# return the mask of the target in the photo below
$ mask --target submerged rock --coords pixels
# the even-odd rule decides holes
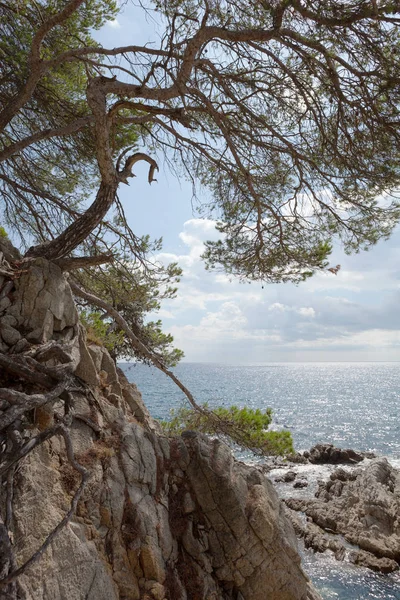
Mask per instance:
[[[303,479],[298,479],[298,480],[294,482],[293,486],[295,489],[299,489],[303,488],[308,487],[308,483],[307,480]]]
[[[275,478],[274,481],[276,482],[280,482],[289,483],[294,481],[297,475],[294,471],[287,471],[283,476]]]

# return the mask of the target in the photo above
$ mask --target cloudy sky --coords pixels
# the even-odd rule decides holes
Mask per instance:
[[[221,273],[207,273],[200,258],[205,240],[215,238],[214,222],[197,218],[192,208],[190,186],[168,172],[159,156],[160,166],[158,182],[148,187],[146,165],[135,167],[137,177],[120,193],[130,223],[135,232],[164,238],[164,250],[159,260],[178,262],[184,271],[177,298],[164,304],[160,313],[165,329],[174,335],[177,346],[184,350],[187,361],[239,363],[259,363],[279,361],[400,361],[400,227],[389,241],[382,242],[369,252],[348,257],[336,247],[330,263],[342,265],[338,275],[321,274],[298,286],[287,284],[262,286],[258,284],[240,284]],[[98,37],[108,47],[157,41],[157,27],[136,8],[127,6],[123,15],[103,28]]]

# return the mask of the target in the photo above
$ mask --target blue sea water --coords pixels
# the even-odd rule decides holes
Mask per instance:
[[[285,427],[290,430],[297,450],[304,450],[319,442],[329,442],[341,447],[348,447],[387,456],[392,464],[400,467],[400,363],[277,363],[244,366],[206,363],[181,363],[174,372],[191,391],[199,403],[208,402],[210,406],[235,404],[255,408],[273,407],[275,428]],[[400,577],[396,575],[377,575],[365,569],[336,561],[330,554],[317,555],[303,549],[303,563],[305,569],[325,600],[400,600]],[[171,408],[179,407],[184,401],[183,393],[162,373],[151,367],[126,363],[121,365],[130,380],[137,384],[152,415],[157,418],[167,419]],[[323,476],[314,470],[314,478]]]

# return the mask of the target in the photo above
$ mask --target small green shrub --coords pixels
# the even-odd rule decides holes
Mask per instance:
[[[171,420],[162,422],[162,427],[167,434],[173,436],[179,435],[185,430],[195,430],[207,434],[227,436],[234,442],[241,446],[261,455],[289,455],[294,453],[292,437],[290,431],[268,431],[272,418],[272,408],[263,411],[259,409],[243,408],[232,406],[228,408],[220,407],[210,410],[206,403],[202,407],[204,413],[185,406],[175,410],[171,410]]]
[[[8,238],[8,235],[5,229],[3,228],[5,227],[0,226],[0,238]]]
[[[123,332],[119,331],[112,331],[111,323],[103,319],[102,318],[102,313],[94,311],[90,312],[84,310],[80,312],[80,319],[85,328],[86,328],[88,341],[104,347],[110,352],[113,353],[118,346],[123,342],[124,336]]]

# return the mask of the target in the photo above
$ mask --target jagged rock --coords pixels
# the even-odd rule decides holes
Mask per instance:
[[[101,372],[101,365],[103,357],[103,347],[100,345],[93,343],[88,343],[87,347],[95,368],[97,373]]]
[[[325,531],[340,533],[350,542],[378,559],[388,559],[388,561],[379,562],[362,553],[356,556],[356,562],[383,572],[397,568],[400,560],[400,473],[390,465],[385,458],[376,458],[363,469],[357,469],[350,474],[342,469],[334,472],[326,483],[320,483],[315,500],[289,499],[285,501],[288,507],[294,510],[303,512]]]
[[[93,475],[75,518],[59,535],[49,551],[21,580],[28,600],[76,600],[84,598],[95,600],[140,599],[148,592],[150,598],[165,600],[236,598],[239,592],[244,600],[263,600],[268,597],[283,600],[310,600],[318,598],[301,569],[293,531],[271,484],[258,469],[236,462],[228,447],[216,440],[212,441],[201,435],[192,438],[168,440],[123,419],[118,426],[119,432],[96,442],[89,439],[89,447],[76,457],[91,469]],[[67,509],[76,481],[67,463],[58,464],[63,451],[56,439],[33,452],[22,466],[15,498],[15,518],[16,534],[24,539],[23,552],[18,555],[19,560],[26,559],[61,518]],[[98,397],[105,414],[108,410],[106,398]]]
[[[289,510],[288,515],[293,525],[297,536],[303,539],[306,548],[312,548],[314,551],[322,553],[329,549],[334,553],[336,559],[340,561],[344,559],[346,552],[345,546],[338,540],[331,536],[326,535],[323,529],[309,521],[305,522],[299,518],[293,511]]]
[[[17,318],[19,323],[26,331],[37,332],[37,342],[45,342],[51,339],[54,331],[62,331],[65,327],[77,325],[78,315],[69,285],[65,276],[58,266],[42,258],[38,258],[32,261],[28,269],[23,272],[20,278],[15,280],[15,286],[16,290],[12,308],[7,312]]]
[[[75,374],[88,384],[95,387],[99,384],[99,375],[94,363],[91,355],[86,344],[86,335],[84,330],[81,325],[79,328],[79,351],[80,359],[77,366],[75,370]]]
[[[122,390],[122,396],[137,420],[148,428],[152,430],[160,431],[160,425],[152,419],[148,410],[143,401],[142,396],[137,387],[134,383],[129,382],[121,368],[117,368],[118,379]]]
[[[362,550],[354,551],[349,554],[349,558],[352,563],[357,565],[366,567],[371,569],[371,570],[383,573],[391,573],[398,570],[399,566],[397,562],[391,559],[385,558],[378,558],[369,552]]]
[[[301,454],[297,452],[296,453],[289,455],[286,458],[287,461],[296,464],[305,464],[308,462],[306,457]]]
[[[303,479],[299,479],[294,483],[293,487],[297,489],[302,488],[308,487],[308,483],[307,480]]]
[[[309,460],[312,464],[328,464],[351,463],[361,462],[365,458],[365,454],[357,452],[351,449],[345,449],[337,448],[331,444],[317,444],[308,451],[304,452],[303,456]]]
[[[73,518],[60,532],[43,555],[19,579],[23,600],[266,600],[321,600],[301,568],[294,531],[272,485],[261,470],[236,461],[225,443],[191,432],[180,438],[165,438],[151,418],[136,389],[115,366],[105,349],[88,349],[67,280],[58,267],[43,259],[31,260],[14,284],[13,301],[5,313],[16,319],[15,329],[35,345],[36,356],[52,366],[68,365],[70,375],[84,379],[91,389],[79,385],[68,395],[68,403],[72,405],[70,435],[76,459],[91,475]],[[32,556],[68,511],[81,477],[67,458],[62,437],[55,435],[35,448],[19,463],[14,487],[12,532],[17,563],[21,565]],[[57,422],[63,414],[63,403],[56,400],[54,406],[42,405],[42,415]],[[30,415],[29,435],[33,436],[50,423]],[[7,488],[3,484],[0,488],[0,508],[3,522]]]
[[[108,352],[103,352],[101,366],[101,370],[107,372],[107,385],[109,386],[110,392],[120,397],[122,396],[122,389],[119,381],[115,363],[112,359]]]
[[[295,511],[304,512],[306,512],[305,511],[309,504],[309,500],[298,498],[286,498],[285,500],[284,498],[284,503],[291,509]]]

